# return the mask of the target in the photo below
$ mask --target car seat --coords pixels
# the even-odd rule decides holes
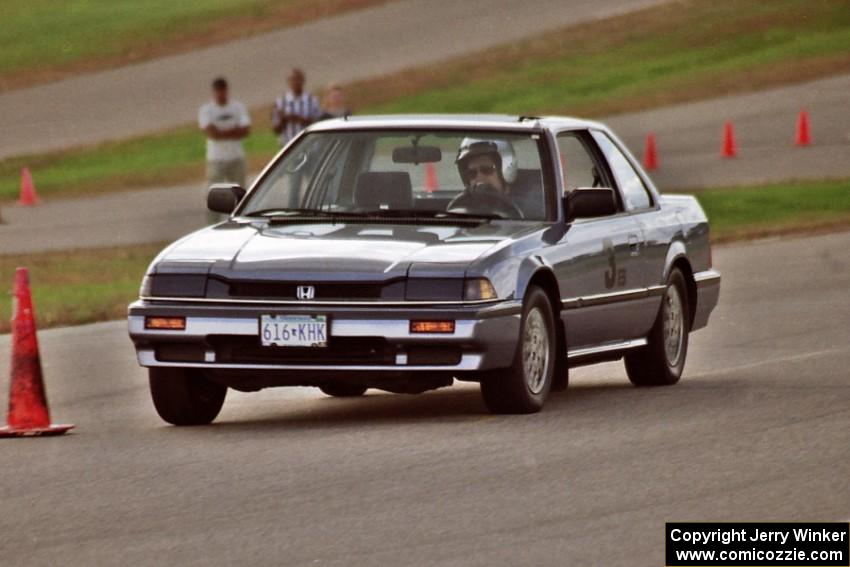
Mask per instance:
[[[413,195],[410,175],[406,172],[363,172],[358,175],[354,196],[354,204],[358,207],[371,210],[382,209],[413,209]]]

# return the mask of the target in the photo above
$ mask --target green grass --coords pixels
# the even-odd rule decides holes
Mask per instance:
[[[150,0],[0,0],[0,87],[26,84],[66,75],[75,70],[88,70],[116,64],[121,64],[228,40],[325,16],[374,3],[374,0],[324,0],[320,3],[312,0],[196,0],[192,1]]]
[[[802,230],[809,230],[820,227],[827,228],[834,225],[850,225],[850,179],[801,182],[792,182],[753,187],[738,187],[722,188],[699,191],[696,195],[710,220],[712,237],[720,241]]]
[[[155,38],[165,41],[179,34],[188,26],[197,26],[218,18],[233,15],[244,9],[256,9],[269,2],[262,0],[219,0],[215,2],[175,2],[171,0],[62,0],[30,0],[26,2],[7,0],[0,4],[0,16],[5,24],[0,29],[0,73],[46,64],[65,64],[88,56],[118,53]]]
[[[83,150],[7,159],[0,162],[0,200],[9,200],[18,194],[21,167],[27,166],[31,169],[38,194],[43,197],[60,196],[72,196],[79,193],[95,193],[119,189],[125,184],[132,186],[141,186],[172,182],[188,175],[195,177],[203,175],[204,146],[201,136],[186,128],[159,135],[103,144]]]
[[[16,266],[28,267],[38,328],[73,325],[106,320],[118,319],[125,316],[127,304],[137,296],[141,279],[148,264],[163,246],[158,244],[115,248],[0,256],[0,298],[0,333],[9,331],[11,315],[11,294]]]
[[[457,60],[351,85],[351,100],[360,112],[467,112],[558,113],[593,116],[660,105],[821,76],[850,67],[850,11],[846,0],[803,1],[799,0],[740,0],[733,2],[694,0],[685,4],[678,2],[557,32]],[[31,167],[39,194],[61,196],[203,180],[204,139],[192,126],[157,135],[46,155],[18,157],[0,161],[0,202],[16,198],[22,165]],[[254,132],[247,140],[247,150],[255,170],[276,151],[277,145],[268,128],[268,112],[254,112]]]
[[[694,2],[657,8],[640,15],[628,15],[569,33],[559,32],[498,55],[507,65],[493,65],[494,56],[468,57],[454,65],[431,68],[440,78],[433,87],[419,88],[407,95],[375,104],[374,110],[381,112],[462,112],[599,114],[642,107],[656,103],[734,90],[764,81],[802,80],[807,75],[803,61],[820,68],[836,65],[846,69],[850,42],[850,9],[845,1],[804,2],[797,0],[748,0],[732,2]]]
[[[183,127],[162,134],[106,143],[85,149],[34,156],[26,156],[0,160],[0,202],[15,199],[19,195],[21,167],[27,166],[31,169],[38,194],[45,197],[101,193],[130,188],[157,186],[204,179],[205,137],[194,127]],[[260,162],[268,159],[279,147],[271,131],[260,129],[259,133],[251,135],[246,142],[246,150]]]
[[[0,296],[7,298],[0,302],[0,333],[8,332],[11,309],[10,293],[15,269],[19,265],[29,268],[38,326],[45,328],[124,318],[126,306],[137,297],[139,284],[146,267],[163,245],[153,244],[135,246],[36,254],[0,256]],[[850,229],[850,180],[841,180],[791,183],[751,187],[709,189],[698,192],[697,196],[710,219],[713,242],[722,242],[778,234],[842,228]]]

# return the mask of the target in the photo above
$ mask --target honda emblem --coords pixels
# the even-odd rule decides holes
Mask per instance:
[[[315,290],[314,286],[303,285],[297,286],[296,295],[298,300],[310,300],[314,299],[315,295]]]

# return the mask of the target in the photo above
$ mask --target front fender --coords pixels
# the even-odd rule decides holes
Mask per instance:
[[[542,271],[548,271],[553,281],[557,281],[552,268],[541,256],[533,255],[524,259],[520,264],[517,275],[516,294],[516,299],[522,299],[527,291],[529,284],[534,277]],[[556,304],[554,307],[557,311],[560,306]],[[560,299],[560,294],[556,291]]]

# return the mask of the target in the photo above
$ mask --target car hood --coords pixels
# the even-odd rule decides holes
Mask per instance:
[[[330,223],[298,224],[270,226],[263,223],[250,224],[231,222],[199,231],[175,243],[158,258],[157,267],[171,270],[186,264],[209,264],[209,273],[226,278],[324,280],[386,280],[406,275],[413,264],[433,264],[456,265],[461,272],[470,263],[501,243],[517,238],[541,226],[530,222],[494,221],[471,226],[433,226],[394,224]]]

